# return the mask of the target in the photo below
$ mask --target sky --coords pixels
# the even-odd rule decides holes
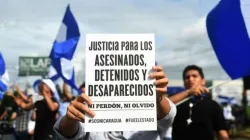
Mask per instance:
[[[80,81],[84,77],[85,59],[85,35],[88,33],[154,33],[156,37],[156,59],[159,65],[163,66],[165,72],[170,80],[180,80],[184,67],[191,64],[195,64],[201,66],[204,70],[206,79],[213,80],[220,80],[228,79],[228,77],[219,64],[213,51],[207,36],[205,22],[207,13],[217,4],[219,0],[105,0],[44,0],[40,1],[36,0],[24,0],[20,1],[12,0],[1,0],[0,11],[0,49],[5,59],[10,76],[12,81],[16,78],[17,72],[18,56],[48,56],[51,50],[53,42],[59,29],[67,5],[70,4],[73,13],[78,23],[81,34],[81,38],[77,48],[76,53],[73,59],[77,77]]]

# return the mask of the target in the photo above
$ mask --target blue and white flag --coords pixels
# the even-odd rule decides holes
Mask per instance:
[[[233,98],[231,97],[219,95],[218,98],[219,103],[224,104],[222,103],[226,103],[230,104],[230,103]]]
[[[230,104],[233,105],[238,105],[239,104],[236,99],[235,97],[232,97],[219,95],[218,98],[219,103],[223,104],[224,103]]]
[[[33,84],[33,88],[36,93],[39,93],[39,87],[38,89],[40,82],[41,84],[41,79],[39,79],[35,80],[35,82]]]
[[[4,93],[0,91],[0,100],[4,99],[3,98],[3,95]]]
[[[51,63],[57,74],[69,85],[80,93],[80,89],[76,86],[75,82],[74,71],[74,67],[72,61],[73,56],[80,38],[80,34],[78,26],[76,21],[70,9],[69,5],[68,4],[63,20],[52,49],[51,54],[50,52]]]
[[[208,14],[206,22],[207,30],[210,41],[217,57],[221,65],[226,72],[231,78],[232,80],[244,77],[250,75],[250,16],[250,0],[221,0],[215,8]]]
[[[56,82],[56,79],[57,81],[60,77],[61,76],[57,73],[55,68],[51,65],[49,68],[49,72],[48,77],[50,79],[54,82]]]
[[[172,86],[169,87],[168,85],[167,89],[167,93],[170,97],[171,96],[181,92],[185,90],[185,88],[180,86],[176,86],[170,87]]]
[[[6,92],[8,88],[9,78],[8,72],[7,72],[4,59],[1,53],[0,54],[0,92]]]

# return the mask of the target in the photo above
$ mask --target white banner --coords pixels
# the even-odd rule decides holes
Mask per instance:
[[[242,99],[243,86],[242,88],[242,86],[234,85],[228,85],[224,86],[220,86],[212,89],[214,90],[212,92],[215,100],[218,101],[218,96],[220,95],[230,97],[235,97],[238,103],[240,104]]]
[[[87,34],[86,38],[86,93],[91,98],[93,105],[89,106],[97,115],[93,118],[85,117],[85,128],[87,132],[100,131],[130,131],[157,130],[156,104],[155,87],[153,84],[154,80],[148,78],[150,72],[155,63],[155,38],[154,34]]]

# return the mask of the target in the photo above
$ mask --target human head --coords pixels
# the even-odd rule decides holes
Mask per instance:
[[[82,93],[85,93],[85,82],[83,82],[81,86],[79,88]]]
[[[41,85],[40,83],[39,89],[40,93],[44,93],[44,94],[49,96],[50,97],[54,97],[58,102],[60,99],[60,98],[56,89],[56,87],[54,83],[51,79],[45,79],[41,80]],[[43,91],[45,92],[42,92]]]
[[[51,98],[53,95],[53,93],[51,89],[43,82],[41,82],[39,86],[39,90],[42,95],[44,95],[41,93],[43,93],[49,97]]]
[[[183,72],[183,77],[184,85],[186,89],[189,89],[196,85],[206,86],[205,85],[205,81],[204,74],[202,68],[199,67],[195,65],[190,65],[186,67]]]

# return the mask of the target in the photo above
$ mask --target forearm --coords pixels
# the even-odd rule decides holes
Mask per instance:
[[[55,111],[57,108],[51,98],[47,96],[44,96],[46,102],[48,106],[51,111]]]
[[[170,97],[168,98],[175,104],[183,100],[188,97],[189,97],[189,90],[185,90],[185,91],[178,93],[177,94]]]
[[[157,119],[160,120],[162,119],[169,114],[170,109],[170,105],[168,101],[165,96],[166,95],[161,95],[161,97],[158,97],[157,100]]]
[[[67,99],[71,100],[72,98],[72,94],[70,94],[68,90],[67,85],[65,82],[63,85],[63,91],[64,95],[68,98]]]
[[[219,139],[222,140],[229,140],[229,138],[228,134],[226,130],[220,130],[219,133]]]
[[[17,115],[15,112],[13,114],[12,112],[11,119],[11,120],[15,120]]]
[[[20,96],[25,102],[29,102],[28,98],[25,96],[21,90],[17,90],[17,91]]]
[[[13,98],[15,102],[17,105],[17,106],[21,106],[22,100],[17,98],[18,97],[13,96]]]
[[[0,121],[1,119],[2,121],[7,114],[8,113],[6,109],[0,117]]]
[[[67,98],[67,99],[71,101],[73,97],[72,94],[68,93],[65,93],[65,95]]]
[[[68,137],[72,137],[77,134],[79,127],[79,122],[75,120],[70,119],[66,116],[64,116],[61,121],[59,125],[59,130],[62,135]]]
[[[68,90],[67,85],[64,81],[63,86],[63,93],[69,93]]]
[[[21,101],[20,106],[21,108],[25,110],[29,110],[33,108],[34,106],[35,105],[31,102],[27,104],[28,103],[22,102]]]
[[[36,111],[34,109],[32,112],[31,120],[34,121],[36,120]]]

